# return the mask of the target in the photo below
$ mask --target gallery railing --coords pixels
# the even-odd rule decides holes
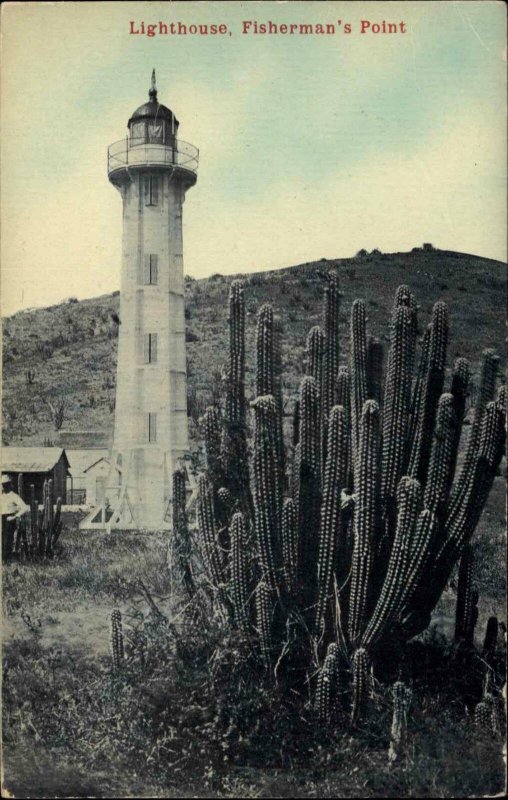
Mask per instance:
[[[173,165],[189,171],[195,174],[198,168],[199,150],[190,143],[175,139],[172,144],[165,144],[143,140],[138,140],[127,138],[114,143],[108,147],[108,174],[129,166],[144,165]]]

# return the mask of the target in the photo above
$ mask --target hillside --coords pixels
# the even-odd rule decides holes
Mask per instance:
[[[440,298],[449,303],[451,315],[451,339],[449,362],[459,355],[469,358],[476,373],[483,348],[493,347],[503,356],[506,273],[503,263],[470,255],[438,250],[419,250],[408,253],[374,254],[348,259],[321,260],[279,270],[252,274],[244,277],[247,314],[247,360],[248,390],[252,391],[256,311],[262,302],[271,301],[282,321],[285,397],[293,398],[304,369],[305,338],[309,328],[321,322],[323,279],[328,270],[337,270],[343,293],[343,359],[347,358],[349,333],[347,327],[351,302],[359,296],[367,302],[370,332],[388,340],[388,320],[394,291],[401,282],[410,284],[420,304],[420,328],[426,326],[433,303]],[[116,355],[118,330],[119,292],[83,301],[72,300],[47,308],[19,312],[3,321],[3,430],[4,444],[42,444],[47,438],[56,444],[60,435],[54,423],[54,410],[64,403],[62,431],[95,431],[110,439],[113,429]],[[186,276],[186,305],[190,407],[194,419],[220,388],[219,370],[224,360],[228,331],[226,322],[228,287],[235,276],[215,275],[199,281]]]

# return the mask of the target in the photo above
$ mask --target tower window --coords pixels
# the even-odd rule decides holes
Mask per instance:
[[[144,197],[145,205],[150,206],[154,206],[158,204],[159,186],[159,180],[158,176],[148,175],[150,176],[144,176]]]
[[[153,412],[149,412],[147,415],[147,434],[148,442],[153,443],[157,441],[157,415]]]
[[[145,285],[158,285],[158,254],[145,254],[145,268],[144,281]]]
[[[144,335],[144,363],[149,364],[157,363],[157,333],[149,333]]]

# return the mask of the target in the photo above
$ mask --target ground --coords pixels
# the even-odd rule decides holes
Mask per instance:
[[[385,700],[378,696],[378,726],[357,735],[341,731],[331,754],[313,741],[309,750],[308,768],[266,766],[255,762],[223,764],[221,768],[197,761],[191,777],[175,768],[167,772],[150,768],[149,750],[139,731],[121,732],[116,716],[119,707],[111,704],[110,612],[116,607],[122,610],[125,628],[136,627],[136,620],[149,614],[150,606],[140,582],[147,587],[161,612],[172,618],[173,587],[167,565],[166,534],[79,533],[75,514],[67,522],[62,541],[63,553],[50,564],[9,564],[4,570],[4,609],[6,625],[4,651],[4,787],[16,797],[117,796],[186,797],[378,797],[382,796],[453,797],[493,794],[502,790],[503,772],[500,742],[480,735],[462,708],[444,709],[437,700],[418,700],[412,713],[408,754],[403,764],[389,768],[386,756],[389,726]],[[480,635],[486,615],[503,609],[502,543],[493,538],[489,540],[487,562],[479,572],[481,596]],[[435,625],[449,636],[453,620],[454,592],[449,590],[440,606]],[[158,691],[154,683],[144,687],[143,702],[150,704]],[[482,536],[490,537],[489,516],[485,516]],[[107,708],[114,716],[104,719]]]

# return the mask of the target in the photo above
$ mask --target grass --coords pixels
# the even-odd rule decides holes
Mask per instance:
[[[366,725],[353,731],[344,719],[332,733],[325,732],[310,710],[298,711],[258,680],[240,681],[243,660],[234,641],[223,641],[213,624],[206,630],[187,619],[181,626],[175,611],[173,588],[166,566],[165,535],[78,533],[74,514],[62,535],[62,555],[49,564],[10,564],[4,568],[4,607],[6,623],[3,674],[4,787],[15,796],[46,797],[101,797],[124,796],[179,797],[447,797],[476,796],[503,791],[503,767],[500,742],[475,728],[462,703],[444,696],[439,683],[416,685],[406,757],[392,768],[387,761],[390,714],[389,688],[377,685]],[[113,671],[109,651],[109,621],[112,608],[122,609],[128,661],[121,673]],[[245,733],[239,741],[228,722],[230,710],[244,708]],[[211,668],[210,653],[219,645],[229,660]],[[154,613],[140,582],[148,588],[161,614]]]

